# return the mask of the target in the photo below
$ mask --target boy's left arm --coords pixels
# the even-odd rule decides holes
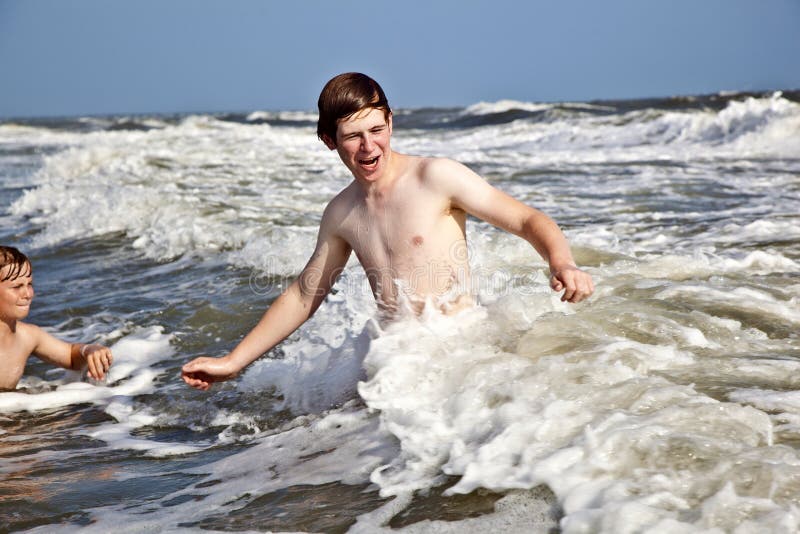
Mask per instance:
[[[591,276],[577,267],[573,258],[566,238],[556,223],[544,213],[521,202],[494,187],[481,177],[462,164],[448,159],[438,159],[431,162],[431,172],[437,187],[443,188],[442,192],[450,197],[453,204],[470,214],[527,240],[548,263],[550,271],[550,287],[557,292],[564,291],[561,300],[576,303],[588,298],[595,290]]]
[[[34,329],[36,344],[33,352],[37,356],[50,363],[67,369],[78,370],[88,367],[88,373],[91,378],[102,380],[113,362],[113,356],[111,350],[104,346],[97,344],[68,343],[53,336],[37,326],[28,325]]]

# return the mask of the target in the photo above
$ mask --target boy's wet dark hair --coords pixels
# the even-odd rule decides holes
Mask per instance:
[[[30,261],[26,255],[14,247],[0,245],[0,272],[6,265],[10,266],[7,272],[0,279],[2,281],[13,280],[21,276],[26,276],[30,274],[32,269]]]
[[[317,128],[317,136],[324,141],[323,136],[328,137],[331,141],[336,142],[336,134],[339,121],[368,108],[382,109],[387,122],[391,111],[387,97],[378,83],[367,75],[360,73],[350,72],[341,74],[331,79],[324,87],[318,99],[319,116]]]

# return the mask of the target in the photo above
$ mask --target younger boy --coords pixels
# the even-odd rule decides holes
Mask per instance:
[[[70,344],[56,338],[37,326],[22,322],[29,312],[31,302],[34,295],[31,261],[15,247],[0,246],[0,391],[14,389],[22,375],[29,355],[34,354],[43,360],[61,367],[74,370],[80,370],[88,366],[88,375],[95,379],[103,379],[113,360],[111,350],[99,344]]]
[[[577,304],[595,291],[591,276],[576,266],[566,239],[552,218],[496,189],[464,165],[445,158],[427,158],[398,153],[391,148],[393,126],[391,110],[383,90],[374,79],[359,73],[344,73],[327,82],[319,98],[318,136],[331,151],[335,149],[354,180],[331,201],[323,213],[315,250],[299,277],[273,302],[259,322],[231,353],[219,358],[199,357],[183,366],[182,379],[191,386],[205,391],[215,382],[229,379],[284,339],[313,315],[354,252],[365,270],[382,319],[389,321],[409,311],[419,313],[428,305],[450,314],[473,304],[466,240],[466,215],[472,215],[527,240],[549,264],[551,289],[562,293],[561,300]]]

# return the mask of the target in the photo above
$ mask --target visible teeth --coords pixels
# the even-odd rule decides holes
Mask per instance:
[[[373,158],[368,160],[360,160],[360,163],[367,165],[371,165],[378,161],[378,157]]]

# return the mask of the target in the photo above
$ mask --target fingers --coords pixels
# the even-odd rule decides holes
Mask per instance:
[[[106,372],[110,369],[113,359],[110,349],[104,348],[100,353],[98,357],[99,363],[98,367],[99,379],[104,379]]]
[[[196,368],[200,367],[202,362],[198,362],[196,359],[182,367],[181,377],[186,384],[190,386],[201,390],[206,391],[210,388],[214,380],[214,379],[205,372]]]
[[[88,364],[88,373],[90,377],[94,379],[98,379],[99,373],[97,368],[97,364],[95,362],[93,358],[89,357],[87,362]]]
[[[561,297],[561,301],[573,303],[581,302],[593,294],[594,290],[594,285],[590,275],[576,268],[568,268],[554,273],[551,278],[551,286],[555,292],[563,289],[564,292]]]
[[[187,385],[205,391],[209,389],[213,383],[230,378],[230,374],[220,367],[220,358],[199,357],[185,364],[181,370],[181,377]]]
[[[587,284],[587,282],[581,280],[577,281],[568,282],[565,287],[565,290],[560,300],[562,301],[573,303],[577,303],[582,301],[589,297],[593,293],[594,289],[593,285],[590,280]]]
[[[580,302],[589,297],[594,291],[594,286],[590,277],[584,273],[580,273],[584,275],[574,280],[568,285],[567,290],[562,297],[562,301],[566,301],[572,303]]]
[[[573,286],[566,286],[565,290],[560,300],[563,302],[575,302],[575,295],[576,291]]]
[[[560,292],[563,288],[564,290],[564,286],[558,278],[554,275],[550,277],[550,285],[553,290],[553,291]]]
[[[198,376],[193,373],[182,372],[181,376],[185,383],[194,388],[199,389],[203,391],[207,391],[210,387],[211,383],[198,377]]]
[[[87,355],[87,361],[88,373],[90,377],[97,380],[101,380],[105,378],[105,375],[113,363],[113,356],[110,349],[106,347],[97,345],[91,345]]]

